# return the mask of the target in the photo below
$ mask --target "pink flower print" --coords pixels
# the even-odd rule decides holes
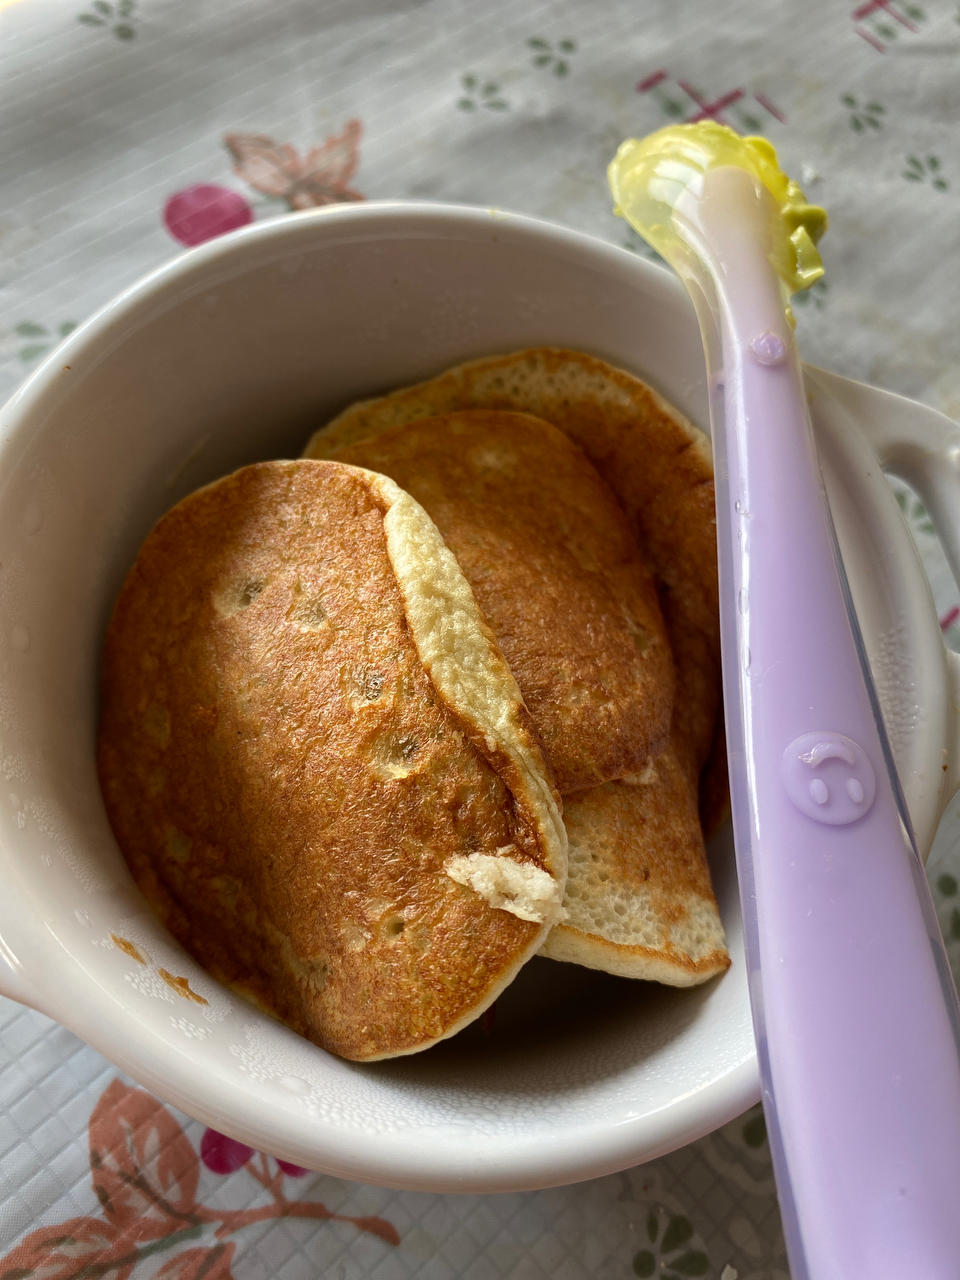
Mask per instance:
[[[350,119],[342,132],[327,138],[321,146],[311,148],[302,158],[291,144],[280,144],[263,134],[228,134],[224,141],[234,161],[234,172],[256,190],[270,197],[284,199],[292,211],[342,202],[363,200],[363,196],[348,185],[358,167],[362,123],[356,119]]]
[[[176,193],[167,200],[164,210],[164,222],[171,234],[183,244],[192,247],[248,224],[253,220],[253,212],[248,202],[241,194],[220,186],[208,184],[197,184]]]
[[[208,1127],[201,1138],[200,1155],[205,1166],[216,1174],[225,1175],[233,1173],[248,1163],[254,1152],[251,1147]],[[281,1171],[288,1176],[297,1178],[305,1176],[309,1170],[278,1158],[276,1162]]]
[[[200,1147],[200,1155],[204,1165],[214,1173],[222,1175],[231,1174],[245,1165],[253,1154],[253,1149],[210,1128],[206,1128],[202,1137]]]
[[[245,1209],[214,1208],[199,1201],[200,1160],[176,1118],[158,1101],[144,1091],[114,1079],[101,1096],[89,1119],[89,1146],[92,1192],[100,1206],[100,1216],[80,1217],[32,1231],[0,1259],[0,1280],[131,1280],[134,1272],[146,1274],[138,1265],[159,1252],[167,1255],[158,1265],[151,1261],[149,1274],[157,1280],[233,1280],[231,1265],[238,1245],[225,1238],[253,1224],[281,1219],[345,1223],[394,1247],[400,1243],[399,1233],[390,1222],[375,1216],[353,1216],[333,1212],[320,1202],[287,1198],[283,1176],[300,1176],[307,1171],[281,1160],[274,1170],[268,1157],[208,1127],[201,1141],[200,1159],[213,1173],[232,1174],[243,1168],[270,1197]]]

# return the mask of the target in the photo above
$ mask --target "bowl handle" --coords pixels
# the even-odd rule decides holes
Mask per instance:
[[[824,386],[851,414],[877,454],[883,470],[898,477],[916,491],[926,505],[955,581],[960,588],[960,425],[938,411],[897,394],[872,387],[818,369],[812,371],[816,382]],[[944,796],[947,801],[960,787],[960,654],[947,649],[947,665],[950,676],[954,714]]]

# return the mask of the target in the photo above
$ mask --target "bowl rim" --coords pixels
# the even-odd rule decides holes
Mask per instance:
[[[586,253],[615,270],[634,269],[647,278],[647,288],[674,304],[685,297],[683,286],[669,269],[592,235],[535,216],[463,204],[392,199],[337,204],[282,214],[230,231],[200,245],[184,249],[130,283],[81,321],[27,376],[0,407],[0,451],[15,432],[19,416],[35,410],[42,396],[57,387],[62,375],[72,371],[71,361],[78,362],[94,345],[98,346],[139,307],[157,300],[191,275],[281,238],[313,235],[318,225],[371,227],[406,220],[425,233],[432,222],[456,225],[473,232],[487,230],[495,240],[500,231],[547,243],[578,256]]]

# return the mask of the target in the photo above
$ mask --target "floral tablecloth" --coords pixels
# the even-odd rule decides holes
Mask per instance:
[[[0,0],[0,391],[4,396],[83,316],[180,248],[275,213],[341,201],[402,196],[495,205],[558,220],[641,253],[646,250],[611,214],[602,172],[619,138],[677,120],[712,118],[770,136],[811,197],[830,208],[833,227],[824,247],[829,276],[797,306],[803,352],[813,361],[918,397],[960,418],[960,293],[956,258],[960,203],[960,12],[956,0],[532,0],[207,0]],[[496,1197],[442,1196],[387,1191],[311,1174],[247,1150],[158,1103],[66,1031],[34,1012],[0,1000],[0,1277],[283,1280],[423,1277],[595,1280],[628,1276],[774,1280],[787,1274],[762,1116],[755,1110],[691,1147],[635,1170],[573,1188]],[[960,970],[960,813],[954,805],[942,826],[929,866],[953,961]],[[931,575],[947,641],[960,640],[958,597],[925,512],[914,495],[899,494]]]

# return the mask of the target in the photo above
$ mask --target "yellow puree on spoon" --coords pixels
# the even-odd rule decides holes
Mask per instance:
[[[826,210],[808,202],[801,188],[781,170],[774,146],[764,137],[742,137],[729,127],[710,121],[665,127],[641,140],[631,139],[622,142],[607,172],[618,213],[674,267],[688,250],[673,218],[682,194],[689,189],[694,198],[699,196],[698,184],[706,171],[726,166],[745,170],[760,181],[773,200],[776,212],[771,229],[771,261],[788,295],[811,286],[825,273],[816,245],[827,226]]]

